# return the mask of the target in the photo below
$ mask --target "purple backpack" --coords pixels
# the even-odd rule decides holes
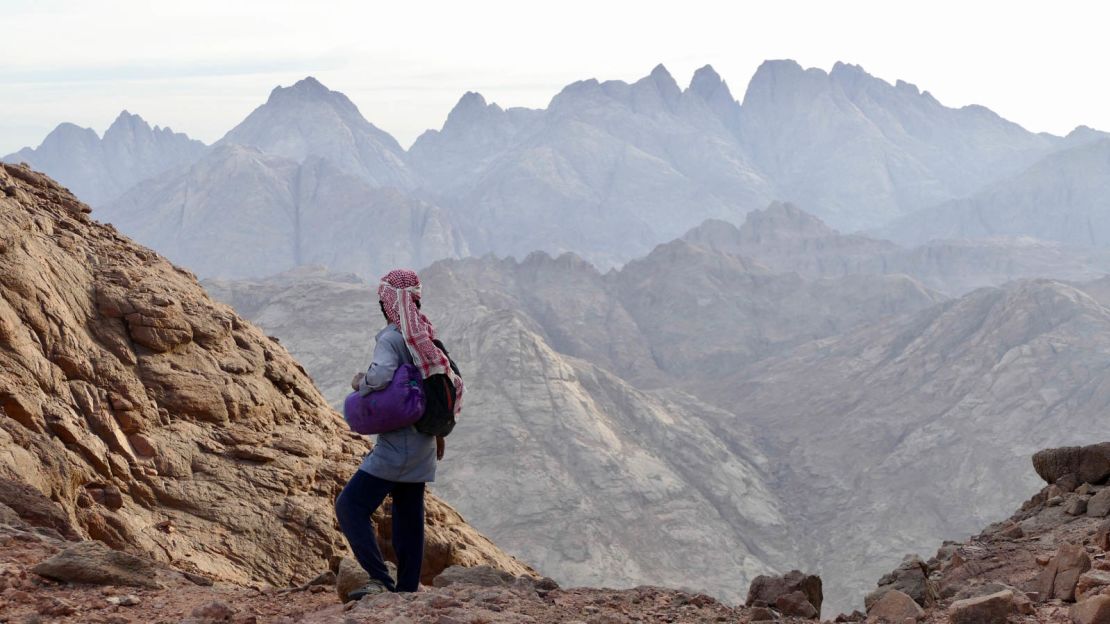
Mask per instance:
[[[402,364],[395,372],[390,385],[385,388],[363,396],[357,391],[348,395],[344,403],[344,417],[353,431],[362,434],[377,434],[391,431],[412,425],[422,417],[425,407],[425,401],[422,384],[422,378],[417,368],[411,364]]]

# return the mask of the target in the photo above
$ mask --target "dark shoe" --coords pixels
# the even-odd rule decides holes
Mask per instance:
[[[367,584],[359,588],[348,593],[347,601],[358,601],[368,595],[387,593],[389,592],[388,588],[380,581],[372,578]]]

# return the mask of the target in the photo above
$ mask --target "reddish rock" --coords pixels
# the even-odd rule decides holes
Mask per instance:
[[[1052,560],[1042,571],[1037,581],[1037,588],[1039,600],[1043,602],[1053,598],[1071,602],[1075,600],[1075,590],[1079,577],[1092,567],[1090,560],[1083,546],[1065,543],[1060,546]]]
[[[1098,526],[1095,537],[1095,544],[1104,551],[1110,551],[1110,521],[1107,521]]]
[[[1110,586],[1110,571],[1100,570],[1089,570],[1081,575],[1078,580],[1075,590],[1076,600],[1082,600],[1095,594],[1101,593],[1104,588]]]
[[[949,624],[1005,624],[1014,610],[1014,594],[1010,591],[1002,591],[990,595],[958,601],[949,606]]]
[[[1083,601],[1073,606],[1070,610],[1071,620],[1077,624],[1110,624],[1110,595],[1099,595]]]

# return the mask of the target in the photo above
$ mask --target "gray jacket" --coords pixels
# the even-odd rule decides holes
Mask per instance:
[[[362,462],[360,469],[379,478],[399,482],[434,482],[436,467],[436,445],[434,436],[423,435],[411,426],[377,435],[374,447]],[[395,325],[389,324],[377,334],[373,360],[358,390],[362,396],[387,387],[392,380],[394,372],[403,364],[413,364],[412,358],[403,336]]]

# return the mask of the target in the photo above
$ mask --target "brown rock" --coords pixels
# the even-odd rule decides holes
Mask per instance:
[[[87,208],[53,181],[24,167],[0,164],[0,201],[0,410],[0,499],[29,524],[53,529],[70,539],[91,538],[163,561],[189,561],[191,572],[226,581],[287,586],[315,575],[330,559],[346,552],[346,542],[334,524],[334,499],[369,448],[367,442],[349,437],[348,428],[285,349],[223,305],[212,301],[192,275],[86,216]],[[429,494],[424,583],[450,565],[491,565],[515,574],[531,574],[531,569],[499,550],[442,501]],[[388,531],[388,509],[375,516],[379,531]],[[178,531],[147,529],[172,519]],[[243,432],[256,434],[249,442],[227,441]]]
[[[1110,595],[1099,595],[1083,601],[1072,606],[1070,610],[1071,620],[1077,624],[1110,624]]]
[[[897,590],[909,595],[913,600],[923,607],[929,607],[936,603],[938,598],[936,585],[928,578],[928,566],[919,558],[915,556],[908,558],[895,570],[879,579],[879,587],[865,597],[865,608],[870,612],[870,607],[883,597],[888,591]]]
[[[1088,504],[1087,500],[1081,497],[1074,497],[1066,503],[1064,510],[1068,515],[1075,516],[1083,515],[1086,513]]]
[[[795,569],[782,576],[773,576],[761,575],[755,578],[750,585],[746,602],[746,606],[750,606],[760,603],[764,605],[774,605],[780,596],[798,591],[805,595],[807,600],[819,615],[823,598],[822,583],[820,577],[813,575],[807,575]]]
[[[1095,594],[1101,593],[1102,590],[1110,585],[1110,571],[1100,570],[1089,570],[1081,575],[1077,582],[1075,591],[1077,600],[1082,600]]]
[[[1074,601],[1076,587],[1079,577],[1091,567],[1090,559],[1082,546],[1065,543],[1060,546],[1052,560],[1042,571],[1037,581],[1037,588],[1039,600],[1043,602],[1053,598],[1065,601]]]
[[[819,619],[819,613],[809,601],[807,595],[800,591],[795,591],[790,593],[781,595],[776,599],[775,606],[783,615],[813,619]]]
[[[348,595],[353,591],[366,585],[370,579],[369,574],[353,559],[344,556],[340,561],[336,575],[336,592],[340,601],[344,603],[348,601]]]
[[[916,620],[924,616],[925,612],[908,594],[896,589],[889,589],[878,600],[874,602],[867,612],[869,620],[873,618],[880,622],[895,623],[900,624],[908,619]]]
[[[773,621],[777,619],[777,615],[772,611],[765,607],[760,607],[756,606],[751,608],[748,612],[749,618],[749,622],[766,621]]]
[[[1110,514],[1110,488],[1105,488],[1098,492],[1088,501],[1086,511],[1087,515],[1091,517],[1105,517]]]
[[[1054,483],[1067,475],[1072,475],[1080,483],[1085,482],[1096,484],[1104,482],[1110,475],[1110,442],[1082,447],[1067,447],[1043,450],[1035,454],[1032,461],[1036,471],[1047,483]]]
[[[1010,591],[1002,591],[990,595],[958,601],[949,606],[949,624],[1005,624],[1014,610],[1014,594]]]
[[[230,622],[236,613],[234,609],[225,603],[218,601],[212,601],[196,608],[190,614],[194,622],[198,624],[216,624],[226,622]]]
[[[36,565],[32,570],[38,575],[65,582],[101,585],[123,585],[156,588],[160,586],[154,578],[158,566],[152,561],[114,550],[99,541],[85,541],[72,545],[54,556]]]
[[[476,585],[485,587],[504,586],[511,584],[515,579],[514,575],[484,565],[471,567],[455,566],[446,569],[433,580],[433,585],[437,587],[445,587],[456,584],[465,584]]]
[[[1104,551],[1110,551],[1110,520],[1108,520],[1099,525],[1095,537],[1095,544]]]

